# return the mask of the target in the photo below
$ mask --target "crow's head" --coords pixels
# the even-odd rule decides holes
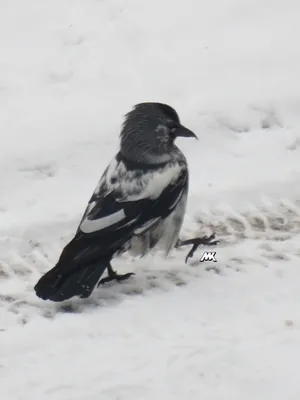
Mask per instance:
[[[181,124],[177,112],[171,107],[165,104],[159,103],[150,103],[139,103],[126,115],[121,134],[121,152],[125,157],[135,161],[139,161],[153,164],[165,162],[169,161],[172,157],[172,153],[175,149],[174,142],[177,137],[191,137],[198,138],[195,134]]]

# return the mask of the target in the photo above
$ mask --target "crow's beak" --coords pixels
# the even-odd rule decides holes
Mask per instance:
[[[180,125],[178,129],[176,131],[176,137],[193,137],[197,139],[198,141],[198,137],[190,130],[182,125]]]

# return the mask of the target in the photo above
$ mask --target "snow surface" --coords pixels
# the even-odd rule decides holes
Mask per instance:
[[[299,295],[300,291],[300,139],[299,126],[300,104],[299,2],[295,0],[226,0],[144,1],[136,0],[2,0],[0,4],[0,136],[0,400],[128,400],[167,399],[208,400],[298,400],[300,395],[299,367],[300,331]],[[177,141],[187,156],[191,171],[190,193],[182,237],[214,231],[222,242],[216,247],[218,263],[199,263],[201,249],[188,265],[183,264],[187,249],[176,250],[166,261],[158,253],[135,261],[126,255],[113,263],[118,272],[135,271],[137,275],[128,282],[107,284],[86,300],[74,299],[61,305],[41,301],[33,294],[33,286],[41,274],[53,266],[63,247],[72,236],[102,172],[118,148],[118,135],[122,117],[135,104],[144,101],[166,102],[176,108],[184,124],[197,133],[199,140],[181,139]]]

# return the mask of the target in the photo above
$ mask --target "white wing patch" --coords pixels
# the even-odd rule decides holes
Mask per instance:
[[[149,171],[137,176],[136,171],[128,171],[122,161],[118,162],[115,158],[110,163],[105,174],[101,179],[95,191],[97,193],[99,192],[101,185],[105,182],[106,187],[108,192],[116,190],[123,194],[116,200],[120,202],[127,201],[133,201],[147,198],[152,199],[157,199],[168,185],[177,180],[179,176],[182,172],[183,166],[177,163],[169,164],[154,171],[149,170]]]
[[[173,165],[164,167],[154,171],[150,171],[144,174],[144,175],[141,179],[139,190],[137,194],[135,194],[133,189],[136,189],[136,181],[134,180],[123,183],[122,181],[120,184],[123,193],[132,193],[134,194],[129,194],[118,200],[121,204],[122,201],[134,201],[144,199],[151,199],[155,200],[159,197],[164,189],[173,182],[177,180],[182,171],[182,167],[178,163]]]
[[[90,220],[87,218],[84,220],[80,226],[81,231],[85,233],[92,233],[98,231],[99,231],[112,225],[119,222],[125,218],[125,214],[123,210],[121,210],[117,212],[99,219],[94,220]]]

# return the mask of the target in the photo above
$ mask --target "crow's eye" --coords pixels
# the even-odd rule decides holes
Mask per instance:
[[[173,123],[169,125],[170,134],[171,132],[172,134],[175,133],[176,129],[178,128],[177,124]]]

